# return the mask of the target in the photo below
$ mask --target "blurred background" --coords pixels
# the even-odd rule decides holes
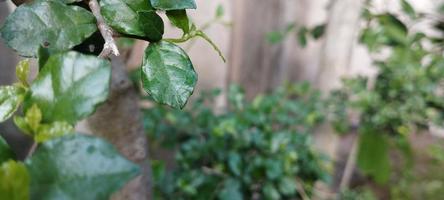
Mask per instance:
[[[444,195],[444,145],[442,124],[444,111],[444,94],[442,86],[444,79],[444,0],[197,0],[198,9],[188,13],[195,24],[209,36],[226,58],[226,63],[206,40],[196,39],[180,45],[189,53],[199,77],[197,89],[187,107],[181,111],[153,104],[148,96],[142,92],[140,106],[144,114],[144,126],[150,142],[150,156],[152,160],[155,199],[402,199],[442,199]],[[137,76],[146,42],[121,39],[119,43],[124,52],[122,56],[131,76]],[[0,85],[12,83],[15,72],[13,68],[20,59],[4,43],[0,43]],[[13,123],[0,124],[0,130],[20,155],[26,154],[29,141],[18,133]],[[15,7],[8,2],[0,2],[0,25]],[[180,38],[181,32],[168,25],[170,30],[166,38]],[[79,125],[78,130],[87,129]]]

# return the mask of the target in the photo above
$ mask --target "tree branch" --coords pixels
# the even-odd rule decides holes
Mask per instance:
[[[114,32],[111,27],[108,26],[105,22],[100,12],[100,8],[99,4],[97,0],[89,0],[88,3],[89,7],[91,10],[97,21],[97,25],[100,32],[105,41],[105,43],[102,51],[99,55],[98,57],[103,58],[107,58],[111,55],[119,56],[120,54],[115,41],[113,37]]]

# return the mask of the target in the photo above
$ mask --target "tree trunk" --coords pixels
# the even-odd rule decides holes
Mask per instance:
[[[235,83],[239,84],[245,88],[247,97],[250,99],[259,93],[268,91],[282,82],[283,74],[283,44],[271,44],[266,39],[266,35],[270,32],[283,29],[285,26],[283,12],[285,2],[282,0],[243,0],[233,2],[233,18],[234,24],[232,34],[228,79],[228,83]]]
[[[130,182],[119,192],[113,195],[112,200],[144,200],[151,199],[151,172],[148,157],[148,143],[144,131],[142,121],[142,115],[139,106],[139,101],[137,92],[129,79],[122,61],[117,58],[112,58],[112,75],[110,95],[107,101],[97,109],[94,115],[87,120],[88,127],[94,135],[102,137],[109,141],[128,159],[138,164],[141,168],[141,175]]]
[[[350,70],[351,72],[350,65],[354,47],[357,43],[357,38],[359,30],[359,21],[364,0],[333,0],[331,9],[321,56],[321,62],[317,80],[317,86],[326,96],[331,90],[338,89],[341,85],[341,78],[345,76]],[[322,152],[326,154],[334,161],[338,161],[337,155],[342,155],[343,153],[338,152],[338,148],[340,142],[339,138],[331,126],[327,122],[318,129],[315,135],[315,141],[316,145]],[[334,185],[334,190],[338,189],[338,187]],[[339,179],[333,181],[339,183]]]

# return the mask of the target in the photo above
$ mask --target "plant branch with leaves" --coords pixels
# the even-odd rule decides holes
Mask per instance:
[[[197,80],[197,76],[190,58],[185,51],[171,41],[162,40],[164,32],[164,22],[158,13],[166,11],[170,21],[184,31],[194,26],[188,19],[185,9],[196,9],[194,0],[173,1],[169,0],[136,0],[132,1],[112,0],[84,0],[36,0],[27,3],[15,2],[18,6],[1,27],[0,36],[8,46],[24,57],[38,58],[38,73],[35,79],[28,81],[30,68],[28,61],[22,61],[17,67],[17,77],[19,82],[13,85],[0,87],[0,123],[12,117],[16,125],[23,133],[32,137],[35,142],[34,148],[23,162],[17,160],[6,142],[0,136],[0,193],[12,200],[32,199],[107,199],[142,171],[140,167],[123,156],[110,144],[101,138],[74,133],[74,126],[80,121],[92,115],[98,107],[109,98],[110,83],[112,71],[108,57],[120,55],[114,36],[133,38],[150,42],[143,59],[143,65],[140,71],[144,89],[158,102],[177,108],[183,108],[194,89]],[[197,32],[200,36],[210,41],[203,32]],[[169,13],[182,13],[173,16]]]

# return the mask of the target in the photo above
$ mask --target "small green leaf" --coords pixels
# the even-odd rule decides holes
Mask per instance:
[[[196,9],[196,4],[194,0],[150,0],[153,7],[157,9],[158,10],[175,10],[192,9]]]
[[[296,182],[295,177],[283,177],[281,181],[280,179],[279,185],[279,189],[282,194],[287,195],[294,195],[296,193],[296,189],[297,185]]]
[[[22,102],[27,92],[24,88],[15,85],[13,86],[4,86],[0,87],[0,122],[3,122],[10,118],[17,110]]]
[[[148,40],[152,42],[156,42],[162,39],[164,32],[164,24],[162,19],[156,12],[152,11],[141,11],[143,12],[138,12],[138,17],[139,25],[144,33]]]
[[[142,80],[144,89],[151,95],[156,102],[169,105],[175,108],[183,108],[185,105],[189,97],[193,93],[197,80],[197,75],[187,54],[179,47],[169,42],[162,41],[155,43],[151,43],[145,51],[142,67]]]
[[[16,67],[16,74],[17,78],[22,85],[26,87],[28,87],[28,78],[30,69],[29,60],[21,60]]]
[[[376,133],[371,132],[367,133],[361,133],[359,140],[359,146],[357,162],[359,167],[367,174],[373,177],[377,183],[386,183],[390,177],[390,161],[388,155],[388,148],[387,139],[380,133]]]
[[[25,119],[29,127],[32,131],[37,131],[42,120],[42,113],[41,111],[36,104],[34,104],[26,111],[25,118]]]
[[[389,44],[393,45],[394,44],[405,44],[407,43],[407,39],[408,29],[406,25],[395,16],[391,14],[383,14],[378,16],[379,21],[383,27],[383,29],[388,37],[389,37]]]
[[[285,38],[286,34],[280,31],[273,31],[268,33],[267,33],[266,37],[268,42],[270,42],[272,44],[277,44],[282,42]]]
[[[36,79],[33,82],[30,89],[31,91],[30,97],[25,102],[25,112],[35,103],[40,108],[43,114],[43,122],[65,121],[71,124],[88,116],[93,113],[95,109],[98,105],[106,100],[108,93],[111,69],[108,61],[92,56],[83,55],[75,52],[66,52],[52,55],[48,60]]]
[[[44,143],[38,148],[32,157],[27,159],[25,162],[31,176],[31,196],[35,199],[55,200],[58,199],[108,199],[111,195],[139,173],[139,167],[132,163],[120,155],[112,145],[99,138],[78,134],[74,134],[55,139]]]
[[[89,11],[77,6],[69,6],[56,1],[35,1],[28,4],[24,4],[18,7],[7,19],[0,31],[1,36],[11,48],[15,49],[20,55],[25,56],[32,57],[36,56],[40,46],[44,46],[53,49],[63,51],[68,50],[77,45],[94,33],[97,29],[96,21],[94,17]]]
[[[162,19],[157,15],[152,7],[149,2],[142,0],[131,0],[127,1],[119,0],[101,0],[100,3],[101,8],[101,12],[105,20],[112,28],[120,33],[132,36],[136,36],[141,37],[150,41],[157,41],[161,39],[164,31],[164,27]]]
[[[404,12],[405,13],[411,17],[411,18],[415,19],[417,17],[416,14],[415,10],[414,9],[410,3],[406,0],[401,0],[401,5]]]
[[[241,191],[241,185],[238,180],[234,179],[228,179],[224,181],[223,188],[220,192],[218,196],[220,200],[242,200],[243,198]]]
[[[33,132],[33,131],[29,126],[29,125],[26,120],[26,118],[17,116],[14,116],[13,121],[14,119],[14,124],[24,133],[28,135],[32,136]]]
[[[27,170],[25,166],[21,163],[10,160],[10,161],[3,163],[0,168],[0,198],[6,200],[30,200],[30,195],[29,188],[30,178]]]
[[[169,19],[172,23],[173,25],[179,28],[183,31],[184,34],[186,34],[190,32],[190,24],[189,19],[187,15],[186,10],[173,10],[171,11],[167,11],[166,14]]]
[[[36,135],[34,136],[34,140],[39,143],[45,142],[49,140],[63,136],[74,132],[74,130],[73,126],[66,122],[57,122],[59,121],[48,124],[44,124],[40,125]]]
[[[307,35],[308,31],[306,27],[302,27],[298,32],[297,37],[299,43],[301,47],[306,47],[307,45]]]
[[[4,140],[2,136],[0,136],[0,164],[11,159],[15,159],[16,158],[14,153],[10,148],[6,141]]]
[[[41,123],[42,119],[42,113],[36,104],[32,105],[26,112],[25,117],[17,117],[19,116],[14,117],[14,122],[24,133],[29,135],[33,137],[35,141],[39,143],[71,133],[75,130],[69,123],[59,121],[53,122],[49,124],[45,124]]]
[[[321,24],[323,25],[319,25],[312,29],[311,34],[312,35],[314,39],[318,39],[324,35],[326,26],[325,24]]]
[[[216,13],[215,17],[218,18],[222,18],[224,16],[225,12],[223,5],[219,4],[216,9]]]
[[[242,167],[241,158],[238,153],[231,152],[228,157],[228,165],[231,171],[234,175],[239,176],[241,175],[241,171]]]
[[[273,184],[269,183],[265,185],[262,190],[265,198],[263,199],[272,200],[276,200],[281,199],[280,195],[278,191]]]

